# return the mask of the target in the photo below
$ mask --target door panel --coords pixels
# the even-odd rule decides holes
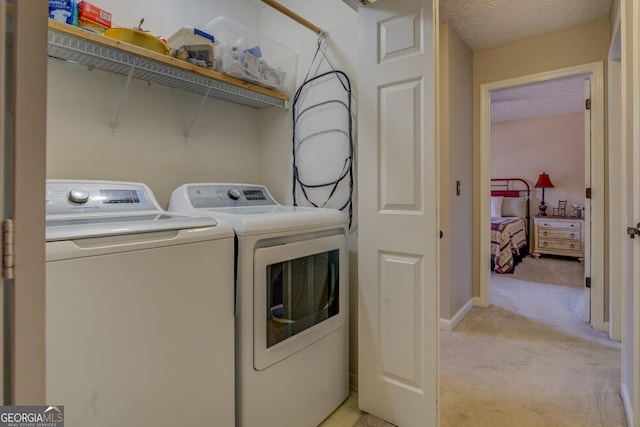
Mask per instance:
[[[421,322],[416,321],[422,317],[421,307],[419,303],[421,299],[421,284],[423,277],[423,258],[412,255],[402,254],[381,253],[381,259],[379,263],[381,267],[380,278],[381,288],[380,327],[380,340],[381,366],[380,370],[385,381],[392,383],[409,390],[418,391],[423,388],[422,379],[423,375],[421,351],[423,340],[423,328]]]
[[[439,309],[438,286],[437,160],[435,121],[435,87],[436,21],[437,3],[413,0],[381,1],[359,9],[358,30],[359,46],[359,221],[359,404],[361,409],[397,425],[406,426],[437,425],[438,378],[437,373]]]
[[[380,126],[381,130],[380,139],[380,167],[381,211],[419,211],[422,206],[421,200],[420,159],[420,118],[421,82],[415,80],[410,82],[403,82],[382,87],[380,91]],[[403,111],[403,115],[398,115],[397,111]]]

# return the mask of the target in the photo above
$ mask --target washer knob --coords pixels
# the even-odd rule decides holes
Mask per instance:
[[[90,194],[88,190],[81,188],[74,188],[69,192],[68,196],[68,200],[73,203],[78,204],[83,204],[87,202],[89,200]]]
[[[239,190],[234,188],[228,191],[227,194],[232,200],[237,200],[240,198],[241,194]]]

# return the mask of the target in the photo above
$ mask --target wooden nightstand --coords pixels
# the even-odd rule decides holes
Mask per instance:
[[[576,257],[581,263],[584,262],[584,220],[581,218],[563,217],[545,216],[547,217],[534,217],[534,234],[535,248],[532,253],[533,258],[538,258],[543,254],[561,255],[563,256]]]

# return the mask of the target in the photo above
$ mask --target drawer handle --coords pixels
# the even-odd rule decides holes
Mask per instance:
[[[572,224],[569,226],[573,227],[576,225]]]
[[[548,246],[548,242],[544,242],[543,245],[543,246],[547,247],[545,246]]]
[[[548,234],[546,231],[544,232],[543,233],[544,236],[548,236]]]
[[[576,246],[572,243],[570,246],[571,249],[574,249],[575,247]]]
[[[570,235],[571,238],[574,238],[575,236],[574,232],[573,234],[572,232]]]

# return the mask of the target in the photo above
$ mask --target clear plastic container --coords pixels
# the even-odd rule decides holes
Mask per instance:
[[[295,51],[265,37],[253,30],[235,22],[228,18],[220,16],[214,19],[202,27],[203,31],[211,34],[219,41],[218,48],[221,62],[219,71],[238,78],[292,95],[295,88],[298,56]]]

